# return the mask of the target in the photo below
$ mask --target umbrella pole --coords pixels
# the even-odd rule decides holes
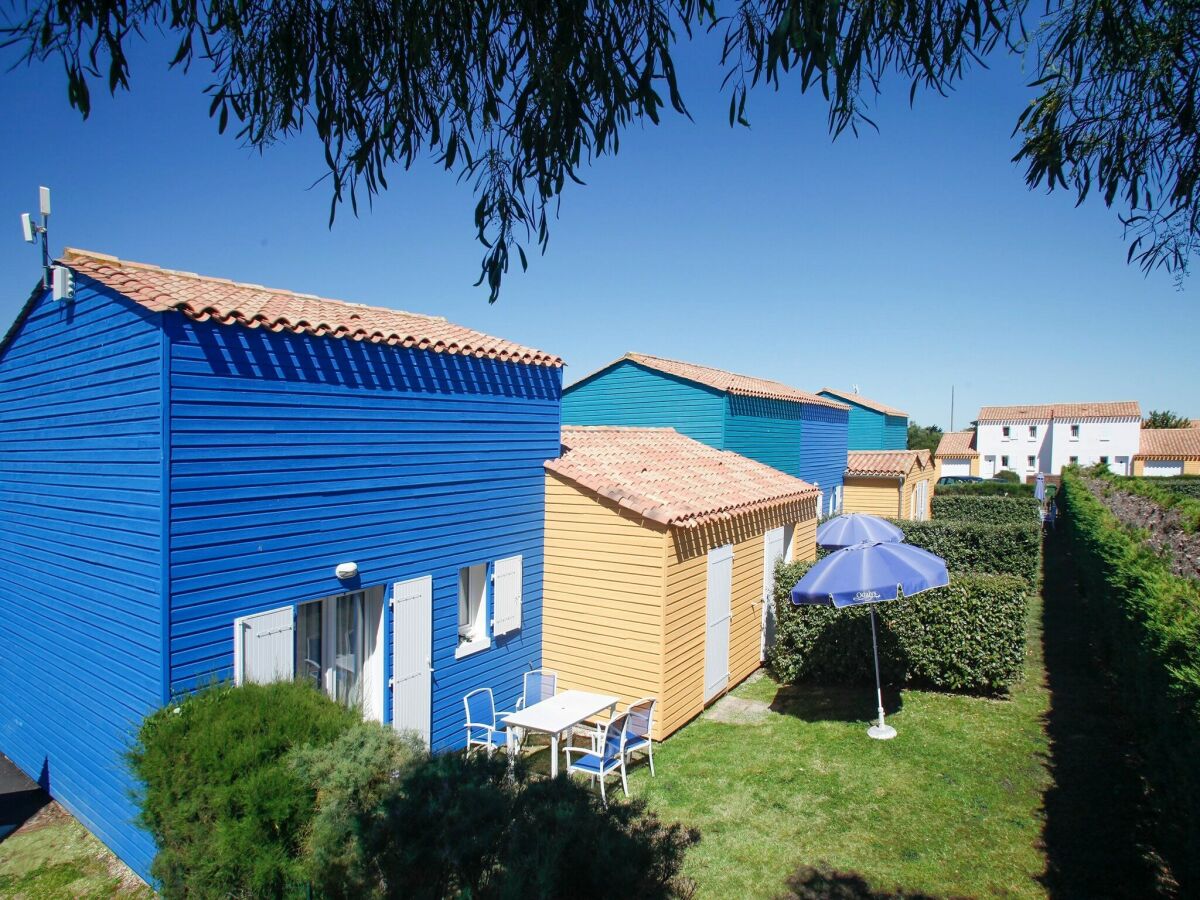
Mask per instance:
[[[877,688],[878,718],[878,723],[868,729],[869,737],[880,740],[887,740],[896,737],[896,730],[885,723],[877,642],[876,633],[876,622],[873,604],[870,608],[870,615],[874,662]]]

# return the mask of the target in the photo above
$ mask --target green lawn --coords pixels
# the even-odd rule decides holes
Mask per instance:
[[[0,843],[0,897],[16,900],[56,900],[67,897],[88,900],[117,897],[129,900],[148,900],[155,895],[77,821],[63,812],[36,827],[13,834]]]
[[[1045,761],[1049,744],[1042,725],[1049,705],[1042,658],[1040,601],[1031,604],[1026,678],[1009,700],[997,701],[906,690],[896,699],[902,707],[888,718],[900,734],[890,742],[872,741],[865,732],[874,701],[870,688],[830,689],[808,686],[781,688],[766,677],[740,686],[733,696],[772,704],[762,721],[727,725],[705,714],[656,750],[656,779],[641,765],[631,778],[631,793],[646,799],[665,820],[679,820],[701,829],[702,842],[690,852],[685,873],[696,880],[700,897],[774,897],[784,892],[787,877],[801,866],[823,865],[860,874],[875,891],[925,892],[936,895],[1042,897],[1046,858],[1040,847],[1043,824],[1042,795],[1050,783]]]

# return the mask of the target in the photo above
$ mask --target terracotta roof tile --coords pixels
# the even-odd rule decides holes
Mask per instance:
[[[731,452],[714,449],[668,428],[640,428],[604,426],[562,428],[562,456],[545,464],[546,469],[651,521],[670,526],[690,528],[815,496],[816,486]]]
[[[1105,418],[1141,418],[1140,407],[1136,401],[1119,401],[1114,402],[1065,403],[1049,404],[1001,406],[990,406],[982,407],[978,416],[978,421],[1011,421],[1059,419],[1070,420]]]
[[[731,394],[812,404],[839,409],[849,409],[844,404],[774,381],[735,373],[711,367],[644,354],[629,352],[622,358],[646,367]]]
[[[975,441],[976,432],[972,429],[961,431],[944,433],[935,452],[935,457],[962,458],[971,458],[978,457]]]
[[[1140,446],[1136,458],[1183,459],[1200,459],[1200,429],[1192,427],[1169,429],[1142,429],[1140,433]]]
[[[928,450],[920,450],[849,452],[848,457],[846,475],[864,477],[904,477],[915,467],[922,470],[933,464],[932,457]]]
[[[447,322],[444,318],[346,302],[125,261],[108,255],[68,248],[60,261],[78,273],[101,283],[154,312],[177,311],[196,321],[300,333],[422,349],[440,353],[461,354],[535,365],[562,366],[562,358]]]
[[[908,418],[908,414],[901,410],[867,398],[853,392],[845,392],[826,387],[821,389],[820,393],[832,394],[848,403],[853,403],[886,415]]]

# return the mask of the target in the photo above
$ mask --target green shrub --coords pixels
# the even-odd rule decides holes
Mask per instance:
[[[876,604],[881,672],[885,679],[946,690],[985,694],[1000,694],[1019,679],[1025,659],[1025,613],[1029,582],[1011,575],[953,574],[950,586],[890,602]],[[767,659],[775,676],[783,682],[814,680],[842,682],[874,679],[868,606],[839,609],[822,606],[794,606],[790,601],[790,590],[813,563],[780,564],[776,573],[776,639]]]
[[[665,826],[639,801],[611,800],[606,808],[588,786],[565,779],[532,779],[523,765],[509,777],[505,758],[455,754],[417,757],[395,779],[379,778],[380,792],[343,792],[348,801],[338,811],[339,826],[332,831],[339,858],[356,860],[354,865],[328,872],[313,866],[316,887],[326,896],[340,898],[487,898],[620,896],[658,898],[689,896],[693,886],[679,875],[686,849],[700,839],[698,833],[678,825]],[[314,844],[323,838],[314,828]]]
[[[942,485],[938,484],[935,488],[935,496],[994,496],[1033,497],[1035,485],[1002,481],[989,480],[980,482],[962,482]]]
[[[1020,476],[1014,471],[1007,469],[1002,469],[993,476],[994,480],[1002,482],[1018,483],[1022,482]]]
[[[331,743],[302,747],[291,752],[289,762],[302,781],[316,793],[316,809],[305,844],[305,866],[309,883],[323,886],[328,896],[353,895],[353,886],[365,884],[375,877],[375,861],[365,855],[355,827],[363,810],[374,809],[392,793],[395,779],[425,760],[428,755],[419,739],[375,722],[360,722]]]
[[[314,794],[284,758],[294,748],[330,742],[354,726],[360,718],[305,683],[290,682],[265,685],[214,685],[150,715],[142,724],[128,760],[143,786],[139,822],[154,838],[159,849],[151,868],[164,896],[278,896],[304,878],[299,860],[303,836],[312,817]]]
[[[1027,497],[941,495],[936,493],[931,502],[932,519],[937,520],[968,520],[989,524],[1003,524],[1020,523],[1040,525],[1040,511],[1038,501],[1031,496]]]
[[[1171,490],[1166,483],[1169,479],[1113,476],[1105,471],[1099,475],[1120,489],[1141,496],[1154,502],[1165,508],[1172,509],[1180,515],[1184,529],[1193,533],[1200,530],[1200,500],[1192,496],[1186,489],[1182,492]],[[1200,487],[1200,482],[1183,482]]]
[[[1150,788],[1150,801],[1155,813],[1155,843],[1180,883],[1180,896],[1200,894],[1200,857],[1194,850],[1200,843],[1200,774],[1195,761],[1200,758],[1200,583],[1173,575],[1168,562],[1154,553],[1137,532],[1125,528],[1072,471],[1064,474],[1062,497],[1066,512],[1062,526],[1071,545],[1082,590],[1091,613],[1089,619],[1098,625],[1120,699],[1133,724],[1142,776]]]
[[[1182,497],[1200,500],[1200,480],[1181,480],[1177,478],[1162,479],[1160,489],[1176,495]]]
[[[1012,575],[1024,579],[1031,587],[1035,585],[1040,571],[1041,553],[1041,530],[1039,524],[988,524],[966,519],[934,520],[920,522],[900,520],[892,522],[903,531],[907,542],[928,550],[944,559],[952,575],[969,573]]]

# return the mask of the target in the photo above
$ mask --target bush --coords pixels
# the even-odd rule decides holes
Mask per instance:
[[[348,791],[338,813],[339,826],[332,830],[340,857],[359,862],[336,873],[313,868],[317,887],[330,897],[488,898],[621,896],[655,898],[690,896],[693,886],[678,875],[687,848],[699,840],[698,832],[675,825],[665,826],[638,801],[611,800],[606,808],[591,789],[567,779],[531,779],[522,765],[509,777],[503,757],[453,755],[422,756],[393,779],[381,778],[382,793]]]
[[[1151,790],[1150,798],[1155,814],[1156,846],[1169,863],[1180,884],[1180,896],[1200,894],[1200,857],[1195,852],[1200,839],[1200,736],[1200,583],[1173,575],[1168,562],[1155,554],[1138,534],[1125,528],[1073,472],[1066,472],[1063,479],[1064,529],[1075,557],[1081,588],[1101,634],[1122,704],[1133,720],[1142,775]]]
[[[1006,481],[983,481],[981,482],[962,482],[936,486],[936,496],[994,496],[1033,497],[1035,485],[1022,483],[1016,484]]]
[[[1149,499],[1167,509],[1172,509],[1180,515],[1184,529],[1193,533],[1200,530],[1200,500],[1193,496],[1186,486],[1183,491],[1172,490],[1167,483],[1168,479],[1114,476],[1103,470],[1098,477],[1104,478],[1120,489]],[[1200,482],[1190,482],[1184,481],[1184,485],[1200,487]]]
[[[950,586],[875,606],[879,626],[880,667],[884,679],[946,690],[986,694],[1000,694],[1020,678],[1025,649],[1025,613],[1029,582],[1010,575],[954,574]],[[822,606],[794,606],[790,601],[790,590],[813,563],[780,564],[776,572],[777,635],[767,661],[776,677],[785,683],[804,680],[869,681],[874,677],[868,606],[839,609]]]
[[[920,522],[901,520],[892,522],[903,531],[907,542],[928,550],[943,558],[952,574],[978,573],[1012,575],[1024,579],[1031,587],[1035,585],[1040,571],[1041,551],[1041,529],[1039,524],[987,524],[969,520],[934,520]]]
[[[355,895],[354,886],[368,883],[376,876],[374,860],[366,856],[356,830],[357,821],[363,810],[374,809],[390,795],[396,778],[423,762],[428,755],[419,739],[374,722],[360,722],[331,743],[299,748],[290,754],[289,762],[302,781],[316,793],[316,809],[305,844],[305,864],[308,882],[322,886],[328,896]]]
[[[1178,478],[1169,478],[1167,479],[1162,479],[1160,489],[1178,496],[1188,498],[1200,500],[1200,480],[1182,480]]]
[[[1020,476],[1014,471],[1007,469],[1002,469],[993,476],[995,480],[1001,482],[1018,483],[1022,482]]]
[[[159,849],[151,868],[164,896],[277,896],[304,879],[299,860],[302,840],[313,813],[314,793],[284,758],[292,748],[331,742],[355,725],[360,717],[306,684],[289,682],[266,685],[214,685],[150,715],[142,724],[128,760],[143,786],[139,822],[154,838]]]
[[[932,517],[936,520],[967,520],[989,524],[1009,524],[1016,523],[1040,525],[1039,503],[1032,497],[934,495],[931,502]]]

